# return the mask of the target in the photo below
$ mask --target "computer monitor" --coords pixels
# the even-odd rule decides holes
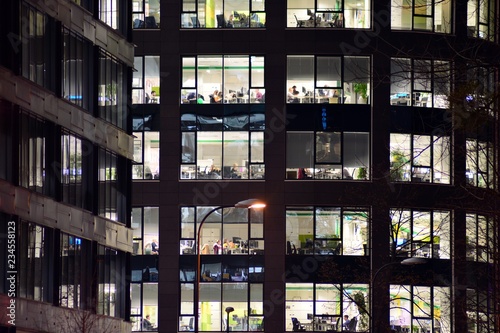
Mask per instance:
[[[302,91],[304,94],[307,93],[307,89],[304,87],[302,87]]]
[[[313,314],[309,313],[307,315],[307,319],[309,320],[313,320],[314,317]]]
[[[307,15],[309,16],[313,16],[314,14],[312,10],[311,9],[307,9]]]
[[[234,15],[233,13],[234,18],[240,18],[240,14],[238,12],[234,11]]]

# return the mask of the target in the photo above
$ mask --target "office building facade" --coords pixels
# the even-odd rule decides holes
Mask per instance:
[[[0,180],[1,274],[0,295],[2,302],[1,328],[23,332],[125,332],[131,329],[129,318],[130,304],[129,266],[132,249],[132,236],[130,227],[131,195],[130,171],[133,157],[130,112],[131,80],[134,50],[131,42],[131,9],[126,1],[68,1],[62,0],[28,1],[6,1],[1,5],[5,16],[1,24],[2,46],[0,84],[0,149],[1,155]]]
[[[172,1],[132,1],[132,23],[135,52],[132,92],[134,149],[132,221],[134,244],[131,266],[131,318],[133,331],[344,331],[367,332],[497,332],[498,234],[498,154],[497,111],[498,1],[279,1]],[[268,205],[262,210],[235,208],[234,204],[249,198],[260,198]]]

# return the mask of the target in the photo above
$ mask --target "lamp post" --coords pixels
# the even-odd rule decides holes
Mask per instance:
[[[229,321],[230,313],[234,311],[234,308],[232,307],[226,307],[225,312],[226,310],[227,315],[226,328],[227,333],[229,333]]]
[[[194,308],[195,312],[194,323],[195,331],[199,333],[199,313],[200,291],[201,267],[201,250],[200,245],[202,228],[205,222],[210,215],[216,211],[220,209],[229,208],[237,208],[254,209],[263,208],[267,205],[264,202],[258,199],[245,199],[247,200],[240,201],[233,205],[221,205],[214,208],[209,211],[202,219],[198,228],[197,241],[197,261],[196,280],[195,278],[196,285],[194,297],[195,304]],[[234,312],[234,308],[229,307],[226,309],[226,313],[230,308]],[[229,311],[228,316],[229,318]]]
[[[386,268],[393,265],[400,265],[411,266],[423,264],[427,263],[427,260],[422,258],[418,258],[412,257],[413,258],[408,258],[401,261],[394,261],[383,265],[376,271],[371,280],[371,290],[373,291],[374,289],[376,280],[380,272],[384,270]],[[376,324],[375,321],[375,303],[373,297],[373,292],[371,298],[372,299],[371,310],[372,308],[371,325],[371,330],[375,331]]]

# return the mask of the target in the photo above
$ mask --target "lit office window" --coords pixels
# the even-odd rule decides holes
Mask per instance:
[[[390,99],[391,105],[425,107],[429,108],[433,107],[438,108],[448,108],[449,104],[448,97],[450,93],[450,84],[451,80],[450,67],[450,63],[446,61],[393,58],[391,61],[391,94]]]
[[[126,264],[125,265],[126,257],[125,253],[120,251],[109,248],[102,245],[98,245],[97,272],[98,285],[97,296],[97,314],[121,318],[125,318],[125,304],[127,304],[125,296],[127,294],[125,290],[127,274],[125,270]]]
[[[229,56],[212,55],[214,56],[182,57],[182,72],[181,103],[186,104],[253,104],[265,103],[264,74],[264,57],[260,56],[237,55]]]
[[[468,34],[469,36],[488,40],[493,41],[495,40],[495,1],[491,0],[469,0],[467,3],[467,22]]]
[[[493,147],[491,142],[480,141],[475,139],[467,139],[466,144],[466,179],[468,184],[484,188],[495,188],[494,178],[495,180],[495,163]]]
[[[93,307],[89,302],[92,293],[91,288],[93,286],[92,275],[92,259],[87,254],[91,252],[90,242],[84,239],[71,235],[62,232],[60,236],[59,277],[59,305],[64,307],[85,309]]]
[[[197,253],[197,236],[196,231],[200,231],[200,265],[199,324],[198,331],[220,331],[228,329],[235,331],[263,331],[263,300],[264,258],[263,211],[237,208],[222,208],[210,213],[215,207],[197,206],[199,207],[181,207],[180,270],[181,294],[179,324],[179,330],[194,330],[195,320],[194,288],[197,269],[192,259]],[[234,308],[228,323],[224,309],[229,306]],[[200,230],[200,224],[205,218],[203,226]]]
[[[318,207],[314,208],[310,207],[299,208],[289,207],[286,213],[286,254],[291,255],[297,254],[336,255],[361,256],[368,255],[369,242],[368,211],[361,209],[344,209],[336,207]]]
[[[298,132],[292,131],[287,131],[286,170],[286,179],[305,179],[328,180],[369,180],[370,139],[369,133],[357,132],[350,132],[302,131]]]
[[[114,29],[119,29],[119,10],[120,0],[98,0],[99,10],[99,19],[105,23],[109,26]]]
[[[287,5],[287,27],[308,28],[350,28],[357,29],[370,28],[371,14],[371,2],[367,0],[346,0],[342,1],[336,0],[320,0],[316,2],[313,0],[302,1],[296,0],[288,0]]]
[[[123,158],[103,149],[98,149],[98,184],[99,188],[98,195],[98,212],[100,216],[119,222],[125,223],[126,219],[126,214],[130,214],[126,210],[126,199],[125,195],[126,191],[126,183],[121,180],[129,177],[127,170],[127,164]]]
[[[132,209],[131,227],[133,231],[133,254],[138,255],[159,255],[159,207],[137,207]]]
[[[160,143],[159,132],[154,131],[154,132],[145,131],[143,132],[134,132],[134,161],[132,179],[160,179],[159,168]]]
[[[45,144],[48,128],[48,126],[43,119],[40,119],[27,113],[20,113],[19,126],[19,185],[39,193],[44,193],[45,175]]]
[[[390,175],[391,181],[425,182],[434,183],[451,184],[451,144],[449,136],[440,136],[409,134],[402,134],[392,133],[390,137]]]
[[[286,283],[285,302],[286,309],[285,315],[286,331],[331,331],[338,332],[342,331],[357,332],[363,332],[368,331],[370,327],[369,294],[368,284],[336,284],[314,283]],[[345,321],[344,315],[349,318],[349,322]]]
[[[182,0],[181,24],[181,28],[264,28],[266,23],[265,0],[212,0],[205,2],[201,2],[186,0]]]
[[[293,56],[291,55],[287,57],[287,92],[286,103],[293,103],[363,104],[369,104],[371,74],[369,57],[312,56]]]
[[[140,283],[132,282],[130,285],[130,290],[131,306],[130,319],[132,323],[132,331],[158,331],[158,323],[159,319],[158,306],[158,283]]]
[[[492,313],[495,306],[495,301],[490,291],[485,290],[467,289],[466,293],[467,303],[467,332],[475,333],[478,332],[498,332],[498,326],[495,320],[496,316]],[[496,287],[490,286],[492,289]]]
[[[393,209],[390,213],[392,224],[392,232],[390,238],[391,252],[393,256],[449,259],[451,255],[451,235],[450,222],[451,216],[449,211],[423,211],[399,209]]]
[[[455,104],[462,106],[464,110],[471,113],[471,114],[485,117],[489,115],[493,116],[493,115],[497,114],[497,93],[495,90],[496,85],[495,80],[495,69],[471,65],[467,71],[467,83],[457,94],[453,96]],[[469,116],[467,114],[464,118]],[[462,120],[465,122],[468,120]]]
[[[133,29],[156,29],[160,28],[160,0],[132,0],[132,7],[133,15],[132,13]]]
[[[92,174],[91,170],[93,165],[94,155],[92,152],[94,148],[91,143],[68,133],[64,133],[61,138],[61,175],[62,199],[63,202],[92,211],[93,203],[92,197],[94,194],[90,179]],[[88,184],[84,187],[82,184]]]
[[[488,262],[493,264],[496,254],[496,238],[497,236],[494,221],[491,217],[475,214],[466,214],[466,228],[467,232],[466,239],[466,257],[468,261]]]
[[[187,113],[181,114],[182,145],[180,179],[264,179],[265,172],[264,155],[264,109],[251,109],[232,110],[227,108],[220,112],[214,109],[211,113],[206,111],[199,114]]]
[[[391,5],[391,28],[397,30],[420,30],[444,33],[451,33],[452,11],[452,1],[450,0],[392,0]]]
[[[400,332],[415,332],[414,327],[420,332],[431,332],[452,333],[451,318],[451,311],[452,297],[450,287],[426,286],[396,285],[390,285],[390,324],[393,329]]]
[[[99,55],[98,96],[98,102],[99,116],[103,119],[122,129],[126,129],[127,121],[127,109],[126,86],[127,78],[126,74],[127,70],[125,65],[109,54],[101,51]]]
[[[136,56],[134,59],[134,67],[136,71],[133,72],[132,89],[132,104],[146,104],[151,103],[155,104],[160,103],[160,56]]]
[[[262,255],[264,251],[263,228],[263,210],[251,210],[239,208],[223,208],[208,216],[200,235],[200,248],[201,254],[230,255],[228,254],[251,255]],[[198,230],[199,225],[207,213],[215,207],[181,207],[181,231],[180,254],[197,254],[195,228]],[[240,275],[242,280],[246,281],[248,277],[247,268],[244,274]],[[230,280],[235,281],[233,276]]]

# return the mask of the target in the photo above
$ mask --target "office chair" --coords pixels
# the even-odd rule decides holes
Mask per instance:
[[[154,16],[149,16],[145,18],[145,28],[158,28],[158,26],[156,22],[156,20]]]
[[[356,332],[357,324],[357,318],[355,317],[353,317],[349,323],[346,331],[349,332]]]
[[[291,318],[293,327],[292,330],[295,331],[306,331],[305,327],[302,325],[301,324],[299,320],[298,322],[298,319],[294,317]]]
[[[225,22],[224,15],[222,14],[218,14],[217,16],[216,14],[217,24],[217,28],[225,28]]]

